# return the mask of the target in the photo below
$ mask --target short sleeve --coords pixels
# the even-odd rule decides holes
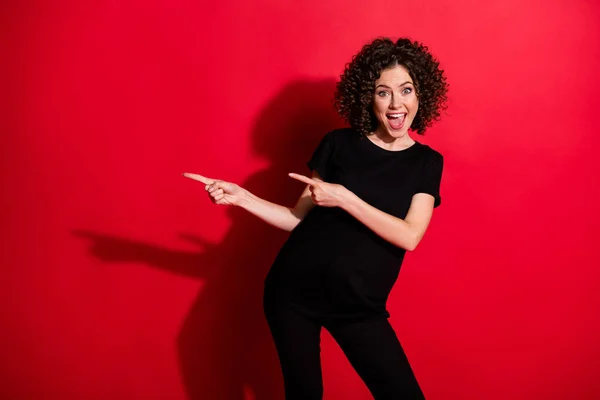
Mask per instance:
[[[421,176],[420,176],[418,185],[415,193],[426,193],[432,195],[434,198],[434,208],[438,207],[441,204],[440,187],[443,169],[443,156],[437,152],[434,158],[425,167]]]
[[[307,162],[307,166],[309,167],[311,171],[316,171],[320,175],[323,180],[327,180],[328,176],[328,165],[333,149],[333,141],[332,134],[331,132],[325,135],[313,153],[311,159]]]

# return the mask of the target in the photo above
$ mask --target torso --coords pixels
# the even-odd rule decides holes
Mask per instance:
[[[387,242],[342,209],[315,206],[291,233],[278,255],[266,280],[266,289],[284,301],[288,301],[300,311],[320,317],[339,318],[358,318],[376,316],[387,317],[386,302],[392,287],[396,280],[406,251]],[[323,157],[327,157],[327,161],[319,172],[326,182],[341,184],[369,204],[387,213],[403,219],[408,212],[422,169],[435,151],[429,147],[418,142],[401,151],[385,150],[350,128],[331,132],[326,136],[328,152]],[[308,165],[318,165],[311,160]]]

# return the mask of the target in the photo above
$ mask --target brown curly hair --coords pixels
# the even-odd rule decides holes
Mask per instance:
[[[439,68],[439,63],[423,44],[406,38],[400,38],[394,43],[390,38],[378,38],[364,46],[359,53],[355,55],[347,65],[337,84],[334,103],[339,114],[355,129],[362,135],[366,135],[376,130],[379,123],[373,112],[373,98],[375,87],[375,83],[383,70],[400,65],[405,67],[413,80],[419,102],[419,107],[410,129],[422,135],[429,126],[440,119],[440,112],[446,108],[448,86],[443,70]]]

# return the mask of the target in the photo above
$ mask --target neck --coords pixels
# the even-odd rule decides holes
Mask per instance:
[[[369,135],[369,139],[376,143],[378,143],[380,146],[389,150],[402,150],[411,146],[416,142],[408,135],[408,131],[402,137],[395,137],[391,136],[388,132],[378,129],[370,134]]]

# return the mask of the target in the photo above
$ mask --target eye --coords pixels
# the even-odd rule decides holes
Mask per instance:
[[[384,97],[388,95],[389,93],[386,91],[379,91],[378,93],[377,91],[377,96],[382,97]]]
[[[402,93],[404,94],[408,94],[412,93],[412,88],[408,87],[407,87],[403,89]]]

